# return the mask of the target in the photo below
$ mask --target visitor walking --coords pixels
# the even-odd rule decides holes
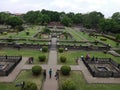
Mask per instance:
[[[59,74],[58,70],[57,69],[55,76],[57,81],[59,78]]]
[[[49,78],[51,78],[52,74],[52,69],[50,67],[49,74]]]
[[[44,80],[46,80],[46,70],[44,70],[43,73]]]

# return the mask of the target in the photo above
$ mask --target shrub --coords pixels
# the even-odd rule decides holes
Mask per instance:
[[[69,75],[71,70],[71,67],[66,65],[65,65],[61,67],[62,74],[65,75]]]
[[[26,34],[27,35],[31,34],[27,31]]]
[[[45,52],[49,51],[48,50],[48,47],[44,46],[43,48],[42,46],[42,51]]]
[[[34,75],[38,75],[41,74],[42,68],[41,66],[33,66],[32,68],[32,72]]]
[[[40,56],[39,57],[39,61],[42,62],[46,60],[46,56],[44,55]]]
[[[31,82],[26,82],[24,87],[23,90],[37,90],[37,85],[35,83]]]
[[[103,38],[99,39],[102,41],[107,41],[107,39]]]
[[[65,50],[63,48],[59,48],[59,52],[61,53]]]
[[[102,52],[105,54],[108,52],[105,50]]]
[[[67,60],[65,56],[61,56],[60,59],[60,61],[64,63],[65,61],[66,63],[66,59]]]
[[[65,80],[62,85],[62,89],[65,90],[76,90],[76,86],[75,82],[71,81],[73,80],[67,79],[69,80]]]

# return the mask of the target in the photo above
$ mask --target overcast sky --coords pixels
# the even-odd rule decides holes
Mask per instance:
[[[79,13],[77,12],[82,13],[87,13],[93,11],[97,11],[101,12],[106,16],[104,17],[108,17],[112,16],[112,14],[116,12],[120,12],[120,0],[0,0],[0,12],[4,11],[8,11],[12,13],[26,13],[27,11],[34,10],[40,10],[44,9],[56,11],[72,12]]]

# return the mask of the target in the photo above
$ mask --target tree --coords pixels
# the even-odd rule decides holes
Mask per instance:
[[[14,16],[12,16],[8,18],[7,23],[9,26],[10,24],[12,28],[16,28],[15,27],[23,24],[23,22],[21,18]]]
[[[120,32],[120,25],[117,24],[114,20],[110,19],[104,19],[103,21],[102,19],[99,25],[99,29],[103,32],[107,32],[118,33]]]
[[[34,24],[39,23],[41,22],[41,18],[42,14],[41,15],[40,11],[30,11],[28,12],[23,16],[24,20],[28,23]]]
[[[58,21],[56,22],[60,21],[60,13],[56,11],[51,11],[43,9],[41,12],[43,14],[48,15],[51,21],[53,22],[54,21]]]
[[[80,13],[76,14],[75,14],[72,19],[74,24],[78,24],[82,23],[82,14],[78,14]]]
[[[50,17],[48,15],[44,14],[43,14],[41,18],[41,24],[44,25],[49,23],[50,21]]]
[[[83,16],[84,26],[88,28],[93,28],[97,29],[99,24],[102,19],[104,19],[104,15],[100,12],[92,11],[94,12],[91,12],[87,14],[86,14]]]
[[[0,14],[0,24],[6,24],[6,22],[10,16],[8,13],[2,12]]]
[[[66,26],[71,26],[72,22],[72,20],[67,16],[63,16],[65,17],[61,18],[61,23],[65,25]]]
[[[120,12],[117,12],[112,15],[112,19],[115,20],[119,25],[120,23]]]

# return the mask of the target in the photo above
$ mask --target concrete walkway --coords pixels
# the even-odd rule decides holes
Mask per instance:
[[[50,50],[49,55],[48,65],[46,69],[47,73],[47,77],[43,85],[43,90],[57,90],[58,88],[58,82],[54,76],[56,71],[57,71],[57,52],[55,46],[56,48],[56,40],[54,37],[52,40],[52,45]],[[52,68],[52,77],[50,80],[49,75],[49,69]]]

